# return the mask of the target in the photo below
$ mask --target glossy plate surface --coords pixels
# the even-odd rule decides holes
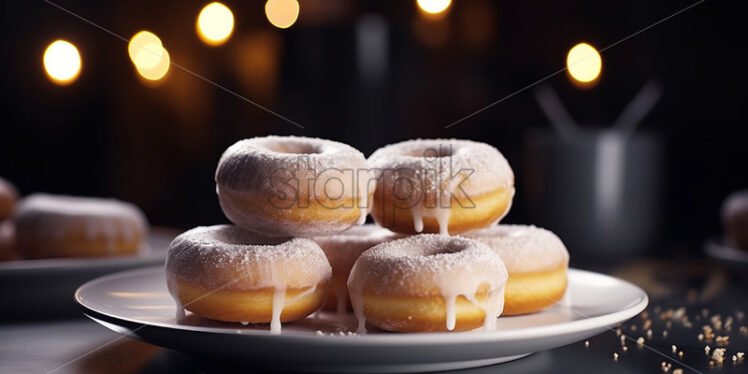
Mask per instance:
[[[164,271],[160,266],[117,273],[90,281],[78,289],[74,297],[86,315],[110,329],[158,345],[200,355],[224,357],[254,366],[304,371],[319,371],[412,372],[455,369],[488,365],[508,361],[532,353],[568,344],[593,336],[634,316],[643,310],[649,302],[646,293],[632,284],[609,276],[575,269],[569,270],[569,289],[564,302],[540,313],[530,315],[498,318],[495,332],[475,331],[456,333],[414,333],[404,334],[372,331],[364,335],[355,335],[355,321],[353,316],[322,312],[318,317],[311,316],[301,321],[284,324],[281,335],[270,335],[267,325],[243,325],[211,321],[190,313],[181,322],[176,319],[176,307],[167,291]]]

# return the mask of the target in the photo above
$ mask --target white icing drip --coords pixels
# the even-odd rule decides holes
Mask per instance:
[[[281,330],[281,322],[280,320],[281,314],[285,306],[285,296],[286,290],[285,286],[279,288],[276,284],[273,295],[272,304],[272,317],[270,327],[270,334],[280,334]]]
[[[356,334],[364,334],[367,332],[366,327],[366,318],[364,310],[364,304],[362,292],[363,288],[363,282],[351,282],[351,279],[349,277],[349,295],[352,307],[354,311],[354,315],[357,321],[357,327]]]
[[[455,304],[456,304],[457,295],[451,294],[444,294],[444,290],[442,289],[442,293],[444,297],[446,305],[446,328],[450,331],[454,330],[456,323],[456,308]]]
[[[415,205],[417,206],[412,207],[410,211],[413,218],[414,225],[414,229],[417,233],[421,233],[423,230],[424,225],[423,222],[423,208],[419,205]]]

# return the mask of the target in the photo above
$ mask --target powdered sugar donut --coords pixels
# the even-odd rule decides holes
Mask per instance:
[[[147,233],[147,224],[144,216],[140,210],[132,204],[112,199],[89,198],[38,194],[34,194],[23,199],[19,205],[16,220],[17,251],[24,258],[69,257],[113,256],[137,253],[143,246]]]
[[[15,212],[16,205],[17,195],[16,189],[8,182],[0,177],[0,222],[12,217]]]
[[[377,185],[371,214],[377,223],[394,231],[409,234],[422,232],[448,234],[456,234],[488,226],[497,222],[509,211],[514,193],[514,176],[511,168],[501,153],[490,145],[466,140],[447,139],[411,140],[383,147],[372,154],[369,159],[369,164],[377,173]]]
[[[318,243],[326,255],[332,268],[332,282],[330,291],[324,309],[335,310],[339,313],[343,313],[350,308],[347,285],[348,276],[354,263],[362,252],[378,244],[403,237],[386,229],[373,224],[367,224],[360,226],[355,226],[350,229],[336,235],[313,238]]]
[[[535,312],[550,306],[562,299],[567,288],[567,273],[569,258],[568,251],[560,239],[553,233],[547,230],[533,226],[517,225],[500,225],[464,234],[466,237],[475,239],[488,245],[502,258],[509,274],[505,295],[504,315],[514,315]]]
[[[721,213],[723,226],[725,231],[726,242],[730,245],[743,250],[748,250],[748,190],[743,190],[732,193],[723,203]]]
[[[310,239],[294,238],[268,238],[227,224],[207,227],[198,227],[180,235],[170,244],[166,264],[167,280],[170,293],[180,307],[207,318],[230,322],[259,323],[271,323],[271,332],[280,333],[281,323],[301,319],[321,307],[327,292],[331,275],[331,268],[324,254],[318,245]]]
[[[362,153],[347,145],[333,141],[311,138],[270,136],[242,140],[229,147],[220,159],[215,177],[220,204],[227,217],[239,227],[270,236],[297,236],[310,237],[337,233],[364,222],[368,209],[371,192],[367,191],[367,183],[357,183],[370,180],[366,161]]]
[[[17,258],[17,254],[15,252],[15,237],[14,226],[11,221],[6,221],[4,222],[0,222],[0,261],[5,261],[14,260]]]
[[[488,330],[494,328],[495,320],[502,312],[507,271],[499,256],[485,244],[470,239],[431,234],[423,234],[380,244],[364,252],[355,263],[349,277],[348,286],[354,312],[359,322],[359,331],[364,331],[365,321],[384,330],[405,332],[428,331],[457,331],[473,329],[482,326]]]

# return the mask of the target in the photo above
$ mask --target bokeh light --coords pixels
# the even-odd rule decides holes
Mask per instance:
[[[142,78],[151,81],[157,81],[162,79],[168,73],[170,66],[170,57],[168,51],[164,48],[162,46],[157,63],[151,67],[147,67],[136,65],[136,69]],[[152,60],[153,55],[148,48],[142,48],[136,57],[136,60],[142,61],[143,60]],[[150,56],[142,56],[146,54]]]
[[[269,22],[276,27],[284,29],[293,25],[296,21],[300,10],[298,0],[268,0],[265,5],[265,13]]]
[[[234,26],[234,18],[233,14],[229,8],[223,4],[218,2],[214,2],[205,6],[199,14],[196,24],[197,32],[202,41],[209,45],[217,46],[226,42],[232,34]]]
[[[443,12],[448,9],[451,4],[451,0],[417,0],[417,4],[420,9],[425,12],[429,14],[439,14]]]
[[[162,44],[161,40],[154,34],[148,31],[140,31],[132,37],[128,46],[128,52],[131,60],[140,76],[149,81],[156,81],[162,79],[168,71],[170,66],[170,56]]]
[[[81,68],[81,58],[77,48],[72,44],[64,40],[56,40],[49,45],[46,49],[43,56],[43,64],[48,77],[55,83],[61,85],[66,85],[72,83],[79,75]]]
[[[586,43],[579,43],[570,50],[567,56],[567,66],[568,72],[572,78],[581,83],[590,83],[596,80],[599,76],[601,71],[602,65],[601,57],[597,50],[592,46]]]

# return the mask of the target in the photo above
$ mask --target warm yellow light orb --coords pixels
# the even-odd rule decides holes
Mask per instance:
[[[300,10],[298,0],[268,0],[265,5],[265,13],[269,22],[276,27],[284,29],[293,25],[296,21]]]
[[[602,65],[601,57],[597,50],[592,46],[586,43],[579,43],[570,50],[567,56],[567,68],[569,73],[572,78],[582,83],[588,83],[593,81],[599,77],[601,71]]]
[[[157,81],[162,79],[168,73],[170,66],[170,57],[168,51],[161,46],[156,46],[154,43],[141,49],[135,59],[137,61],[142,61],[147,60],[152,61],[153,55],[150,49],[160,48],[159,57],[154,66],[147,67],[136,64],[136,69],[140,76],[149,81]]]
[[[128,47],[128,52],[131,60],[140,76],[149,81],[156,81],[162,79],[168,71],[170,66],[170,58],[160,39],[154,34],[148,31],[140,31],[133,36],[130,41]]]
[[[451,4],[451,0],[417,0],[417,4],[421,10],[427,13],[432,14],[438,14],[444,12]]]
[[[56,40],[47,47],[43,56],[43,64],[48,77],[55,83],[62,85],[66,85],[71,83],[76,79],[80,72],[81,68],[81,58],[77,48],[72,44],[64,40]]]
[[[161,40],[154,34],[148,31],[143,30],[137,33],[131,38],[128,47],[128,53],[130,58],[133,63],[137,65],[136,57],[139,53],[141,49],[147,46],[155,44],[159,48],[154,51],[159,53],[162,46]],[[143,63],[149,64],[149,61],[143,61]],[[151,67],[156,65],[154,63]]]
[[[215,46],[220,45],[226,42],[232,34],[234,26],[234,18],[233,14],[229,8],[223,4],[218,2],[214,2],[205,6],[199,14],[196,25],[197,31],[201,39],[207,44]]]

